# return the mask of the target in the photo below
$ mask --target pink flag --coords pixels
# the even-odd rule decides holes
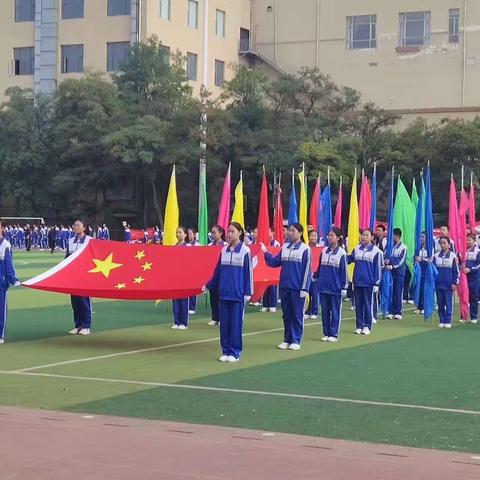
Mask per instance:
[[[342,220],[343,198],[343,191],[342,182],[341,180],[338,193],[338,197],[336,207],[334,221],[334,226],[337,228],[341,229],[342,227]]]
[[[217,224],[223,227],[227,231],[230,220],[230,203],[231,187],[230,178],[231,164],[229,164],[224,183],[224,185],[220,203]]]
[[[311,200],[309,212],[309,223],[313,228],[313,230],[318,231],[318,219],[319,215],[318,214],[319,206],[320,184],[320,178],[317,178],[313,194]]]
[[[360,194],[359,205],[359,225],[361,229],[370,228],[370,220],[372,205],[372,198],[371,191],[367,176],[362,173],[362,181]]]
[[[268,192],[265,172],[264,171],[262,182],[259,207],[258,214],[258,219],[257,226],[258,234],[256,239],[257,243],[263,243],[268,246],[269,242],[269,232],[270,222],[269,217],[268,196]]]
[[[274,213],[274,222],[273,224],[275,231],[274,237],[282,246],[285,240],[284,238],[283,223],[284,220],[283,215],[282,192],[280,184],[277,189],[276,197],[276,201]]]
[[[475,196],[475,192],[473,182],[473,177],[471,180],[469,198],[469,217],[470,229],[472,234],[476,234],[476,213]]]

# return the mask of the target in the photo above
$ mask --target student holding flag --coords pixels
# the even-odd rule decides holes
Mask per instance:
[[[427,270],[428,262],[428,256],[426,248],[426,237],[425,232],[422,232],[420,236],[420,249],[418,255],[415,259],[420,268],[420,274],[417,280],[419,282],[418,289],[418,296],[417,309],[413,312],[416,314],[424,314],[424,289]]]
[[[209,326],[216,326],[220,323],[219,308],[218,289],[212,286],[209,290],[209,296],[211,311],[211,319],[208,323]],[[225,232],[223,228],[219,225],[214,225],[211,230],[211,236],[212,240],[209,244],[209,246],[219,246],[223,247],[227,245],[225,241]]]
[[[173,300],[172,301],[173,313],[174,319],[174,323],[171,328],[174,329],[184,330],[188,328],[189,312],[189,298],[182,298]],[[187,247],[192,246],[186,241],[188,237],[188,232],[186,228],[182,226],[179,226],[176,231],[177,242],[176,245],[178,247]]]
[[[373,232],[369,229],[363,229],[361,235],[362,243],[353,250],[352,254],[347,257],[349,263],[355,263],[355,267],[353,277],[353,286],[355,303],[356,321],[356,327],[355,334],[369,335],[371,333],[373,316],[373,304],[374,294],[378,294],[383,264],[383,255],[379,248],[373,244]]]
[[[278,296],[278,286],[274,285],[267,288],[263,296],[262,301],[262,312],[268,312],[275,313],[277,304]],[[275,232],[275,228],[270,228],[269,233],[269,247],[280,247],[280,243],[274,238]]]
[[[303,226],[298,223],[293,223],[289,228],[290,243],[285,244],[279,254],[274,256],[268,252],[264,244],[260,244],[267,264],[273,268],[281,267],[279,287],[284,325],[284,340],[278,345],[278,349],[300,350],[304,324],[304,308],[311,281],[311,252],[309,247],[302,242]]]
[[[402,311],[403,289],[405,280],[407,248],[401,241],[402,235],[402,231],[398,228],[393,228],[393,238],[394,244],[391,256],[390,258],[385,260],[385,264],[387,269],[392,271],[393,287],[393,292],[391,306],[391,311],[387,317],[388,319],[402,320]]]
[[[477,323],[478,315],[478,303],[480,283],[480,250],[476,243],[475,234],[469,234],[466,239],[467,245],[467,252],[466,261],[462,271],[467,275],[469,293],[470,315],[471,323]]]
[[[305,318],[317,319],[319,310],[319,299],[318,282],[312,281],[310,286],[309,293],[309,304],[306,313]],[[309,248],[319,247],[317,230],[310,230],[308,234],[309,244]]]
[[[439,240],[440,251],[436,253],[433,258],[433,262],[438,271],[438,275],[435,280],[435,288],[438,306],[439,324],[439,328],[451,328],[453,305],[453,292],[456,291],[459,281],[459,273],[457,256],[451,250],[451,243],[448,237],[442,236]]]
[[[317,283],[317,291],[319,291],[322,314],[323,336],[321,341],[336,342],[338,338],[341,320],[341,310],[342,298],[346,296],[348,286],[347,263],[347,255],[345,251],[342,247],[343,242],[340,229],[334,227],[328,234],[328,247],[322,253],[317,271],[313,274],[313,283]]]
[[[202,289],[202,291],[217,289],[219,298],[220,328],[220,339],[222,351],[219,361],[232,363],[239,361],[242,350],[242,336],[245,306],[250,299],[253,292],[253,275],[250,249],[244,245],[244,228],[236,222],[232,222],[228,228],[227,238],[229,243],[223,248],[212,278]]]

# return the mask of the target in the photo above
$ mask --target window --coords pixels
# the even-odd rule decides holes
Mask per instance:
[[[224,62],[219,60],[215,60],[215,86],[220,87],[222,87],[224,83],[225,66]]]
[[[125,64],[127,62],[128,56],[130,49],[130,42],[117,42],[107,43],[107,65],[106,69],[110,72],[118,71],[121,65]]]
[[[194,0],[188,0],[188,26],[191,28],[198,28],[198,1]]]
[[[460,9],[449,9],[449,43],[459,43],[459,29],[460,13]]]
[[[347,49],[353,49],[376,48],[376,15],[363,15],[361,16],[353,16],[347,17]]]
[[[250,50],[250,32],[248,29],[240,28],[240,52],[249,52]]]
[[[84,0],[62,0],[62,19],[67,19],[84,18]]]
[[[83,45],[79,44],[80,45],[63,45],[61,48],[61,62],[62,60],[61,69],[61,73],[83,72],[83,61],[84,49]]]
[[[431,12],[427,11],[425,12],[414,12],[400,13],[400,41],[399,43],[401,47],[416,46],[421,46],[430,43],[431,35]]]
[[[197,55],[192,53],[187,52],[187,70],[186,72],[188,80],[195,81],[197,80]]]
[[[170,63],[170,47],[163,45],[160,46],[160,51],[162,56],[165,63],[169,65]]]
[[[216,35],[220,37],[225,37],[225,22],[226,16],[225,12],[220,10],[216,10]]]
[[[33,75],[34,71],[34,47],[25,47],[23,48],[14,48],[14,75]]]
[[[109,16],[130,15],[131,11],[131,0],[108,0],[107,9],[107,15]]]
[[[170,21],[171,9],[171,0],[160,0],[160,18]]]
[[[35,17],[35,0],[15,0],[15,22],[19,22],[34,21]]]

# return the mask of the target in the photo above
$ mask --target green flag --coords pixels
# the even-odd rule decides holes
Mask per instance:
[[[208,234],[209,230],[208,225],[208,206],[207,201],[206,178],[206,165],[202,163],[200,167],[199,196],[198,221],[198,232],[199,236],[198,240],[201,245],[208,245]]]
[[[394,208],[394,214],[393,227],[402,229],[402,240],[407,248],[407,257],[406,261],[407,265],[413,276],[413,261],[415,246],[415,228],[416,212],[413,206],[412,200],[409,195],[402,181],[399,176],[398,180],[396,196]]]

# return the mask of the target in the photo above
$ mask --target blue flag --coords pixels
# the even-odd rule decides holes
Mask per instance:
[[[414,267],[413,284],[414,300],[416,305],[418,306],[420,302],[421,280],[421,268],[416,259],[419,255],[422,247],[421,242],[422,227],[424,220],[425,211],[424,213],[425,197],[425,185],[422,176],[421,183],[420,193],[419,195],[416,212],[415,235],[415,244]]]
[[[325,245],[327,244],[326,238],[328,234],[332,227],[332,214],[331,191],[330,186],[328,183],[321,194],[322,210],[321,208],[322,216],[322,226],[321,228]]]
[[[384,253],[385,259],[390,259],[393,249],[393,233],[394,211],[394,172],[392,168],[392,174],[390,191],[389,202],[388,219],[387,242],[386,248]],[[382,290],[381,297],[381,307],[383,316],[386,317],[390,309],[392,298],[393,280],[392,275],[390,270],[384,270],[383,273],[381,286]]]
[[[289,204],[288,224],[289,226],[294,223],[298,223],[298,208],[295,189],[295,182],[294,171],[292,174],[292,186]]]
[[[375,165],[373,174],[371,191],[372,195],[372,202],[370,220],[370,230],[375,231],[376,222],[377,210],[377,186],[376,171],[376,167]]]

